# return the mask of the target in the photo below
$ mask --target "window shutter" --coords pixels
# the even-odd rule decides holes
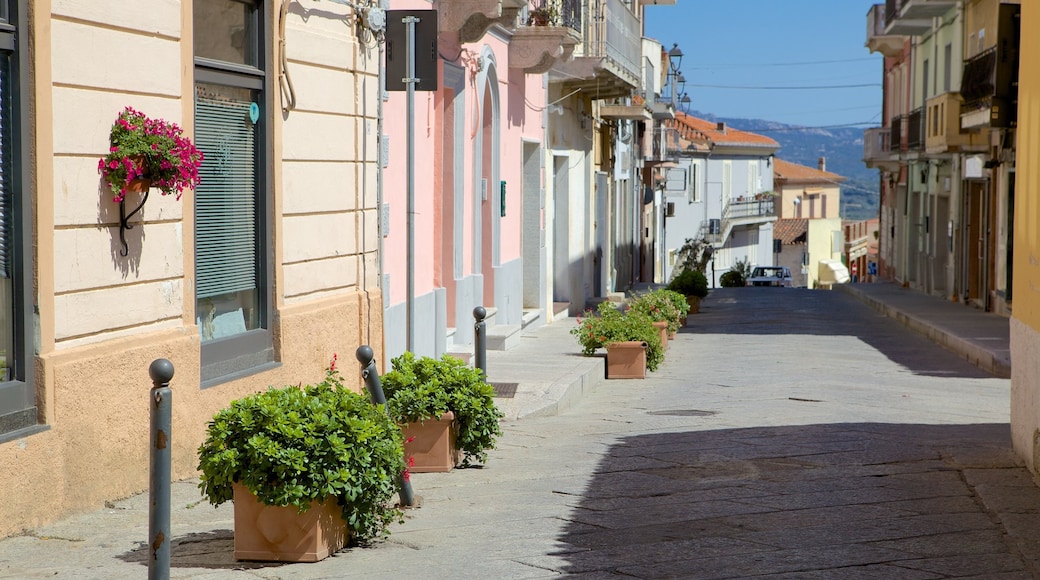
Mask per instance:
[[[10,62],[9,55],[4,54],[0,56],[0,277],[11,278],[12,244],[12,173],[13,169],[12,160],[13,155],[11,126],[12,114],[9,96],[11,92],[10,79]]]
[[[200,170],[201,184],[195,191],[196,207],[196,294],[199,299],[257,288],[256,234],[257,209],[255,195],[256,169],[255,128],[249,117],[250,102],[220,100],[199,96],[196,100],[195,133],[197,147],[205,154]]]

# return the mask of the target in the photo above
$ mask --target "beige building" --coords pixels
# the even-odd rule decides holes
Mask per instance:
[[[827,171],[825,159],[821,157],[817,168],[802,165],[775,158],[773,170],[774,176],[774,189],[780,200],[777,210],[779,218],[797,218],[806,219],[839,218],[841,210],[840,186],[847,178]]]
[[[840,185],[846,178],[826,170],[825,159],[820,157],[817,169],[776,158],[773,161],[774,189],[778,219],[774,227],[774,238],[780,241],[776,264],[786,266],[791,270],[793,286],[815,288],[825,285],[830,278],[830,271],[820,260],[841,260],[844,242],[840,214],[841,210]]]
[[[362,343],[374,346],[381,364],[382,333],[378,226],[379,48],[351,8],[335,2],[254,0],[0,0],[0,128],[0,346],[5,380],[0,385],[0,538],[148,488],[149,362],[161,357],[173,361],[173,477],[192,477],[207,420],[232,399],[267,387],[319,380],[334,352],[348,381],[360,387],[353,351]],[[125,231],[120,226],[120,208],[98,175],[98,159],[108,152],[111,123],[126,106],[180,124],[205,155],[202,185],[178,201],[155,190]],[[128,214],[141,198],[130,195],[124,209]]]

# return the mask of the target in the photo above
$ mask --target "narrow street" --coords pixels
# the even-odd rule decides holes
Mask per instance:
[[[609,381],[566,415],[509,424],[502,447],[485,469],[419,479],[427,502],[385,546],[364,553],[367,574],[395,575],[422,561],[455,563],[430,573],[438,577],[533,577],[558,573],[604,576],[719,578],[756,577],[795,578],[940,578],[945,577],[1032,578],[1035,564],[1000,524],[1036,527],[1020,511],[1040,505],[1040,494],[1025,470],[1016,468],[1008,446],[1008,380],[994,379],[841,293],[778,289],[718,290],[671,345],[665,364],[646,381]],[[1015,514],[990,513],[982,500],[992,501]]]
[[[415,489],[424,501],[386,541],[347,550],[316,564],[257,564],[231,561],[232,506],[215,509],[201,503],[191,481],[174,485],[173,578],[538,578],[560,576],[662,578],[1037,578],[1040,490],[1008,450],[1009,381],[989,376],[841,292],[752,288],[715,290],[671,344],[664,365],[646,380],[606,381],[561,416],[532,418],[504,423],[505,436],[486,467],[412,476]],[[140,518],[147,494],[118,502],[113,509],[49,526],[33,536],[0,541],[0,578],[139,578],[145,574],[146,548],[111,549],[147,523]]]

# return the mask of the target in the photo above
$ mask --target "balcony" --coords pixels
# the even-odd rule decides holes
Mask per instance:
[[[521,12],[516,29],[509,45],[510,67],[523,69],[526,74],[544,74],[559,63],[570,61],[576,47],[581,41],[582,19],[582,0],[536,0]]]
[[[745,226],[775,221],[776,217],[774,209],[774,198],[772,194],[758,194],[749,199],[742,197],[731,200],[725,205],[722,215],[720,240],[724,243],[728,238],[734,227]]]
[[[897,158],[894,158],[891,140],[891,128],[886,127],[868,129],[864,130],[864,147],[863,160],[869,169],[879,169],[890,171],[898,167],[899,162]]]
[[[923,108],[912,110],[907,119],[907,149],[910,151],[920,151],[924,146],[924,140],[925,132]]]
[[[499,24],[511,28],[520,12],[527,4],[527,0],[441,0],[438,5],[438,25],[440,42],[453,44],[458,47],[463,43],[478,41],[492,25]]]
[[[599,99],[624,97],[640,87],[640,65],[642,58],[642,26],[637,16],[620,0],[590,0],[586,5],[587,10],[582,43],[571,62],[557,62],[550,74],[550,81],[563,83],[567,91],[581,89],[583,93],[592,98]]]
[[[928,100],[926,106],[926,136],[925,151],[930,154],[967,151],[985,150],[985,140],[977,133],[962,132],[961,121],[961,97],[959,93],[949,92],[934,97]]]
[[[1016,23],[1021,6],[1001,4],[999,24],[995,46],[965,60],[961,85],[961,94],[963,101],[960,113],[960,125],[962,129],[972,130],[990,127],[1007,128],[1017,126],[1018,75],[1019,67],[1019,42],[1020,32]]]
[[[890,35],[917,36],[931,30],[933,22],[931,16],[926,16],[928,10],[921,10],[931,3],[926,0],[886,0],[885,7],[885,34]],[[941,4],[948,3],[938,1],[934,4]],[[944,8],[940,15],[946,11]]]
[[[897,56],[903,51],[904,43],[904,37],[896,35],[888,35],[885,31],[885,4],[875,4],[867,14],[867,32],[865,45],[871,53],[879,52],[885,56]]]

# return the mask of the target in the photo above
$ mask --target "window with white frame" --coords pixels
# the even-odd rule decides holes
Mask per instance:
[[[273,365],[274,353],[271,330],[271,281],[268,261],[270,210],[266,154],[269,135],[265,121],[269,102],[268,77],[264,60],[266,32],[265,27],[268,0],[194,0],[195,85],[195,142],[205,156],[200,170],[201,184],[195,191],[196,317],[202,342],[202,385],[207,386]]]
[[[23,436],[40,429],[33,379],[33,353],[31,339],[33,334],[31,262],[31,199],[28,160],[23,153],[29,151],[27,106],[29,84],[27,60],[27,37],[17,32],[27,29],[27,4],[25,0],[0,0],[0,441]]]

